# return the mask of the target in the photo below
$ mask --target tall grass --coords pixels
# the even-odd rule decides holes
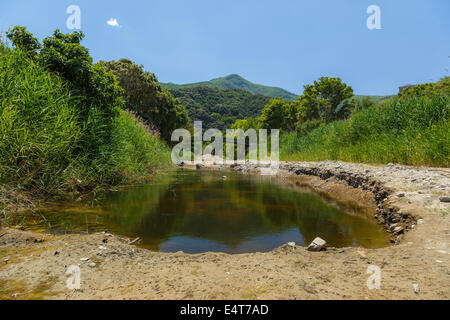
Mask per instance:
[[[113,120],[103,116],[99,107],[91,106],[87,114],[80,115],[80,110],[87,110],[81,105],[83,97],[77,97],[65,81],[37,65],[18,50],[14,50],[0,46],[0,182],[2,186],[15,189],[50,195],[64,194],[69,191],[77,190],[86,191],[102,186],[130,183],[147,178],[157,170],[167,166],[170,162],[170,154],[167,146],[162,142],[130,113],[119,110]]]
[[[385,163],[392,162],[413,165],[423,165],[448,167],[450,156],[450,127],[449,123],[450,105],[448,96],[441,95],[430,98],[424,97],[420,98],[400,99],[395,98],[382,102],[378,105],[354,114],[349,120],[335,122],[318,128],[303,136],[296,133],[284,135],[280,143],[281,155],[282,160],[316,161],[329,160],[340,160],[354,162],[377,163]]]

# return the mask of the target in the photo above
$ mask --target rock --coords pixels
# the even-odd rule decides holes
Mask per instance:
[[[419,284],[415,283],[413,285],[414,292],[417,294],[419,294],[420,291]]]
[[[440,202],[444,202],[446,203],[450,202],[450,196],[442,196],[438,199],[440,199]]]
[[[107,248],[103,246],[102,246],[97,247],[101,250],[107,250]]]
[[[404,228],[402,226],[398,226],[394,228],[393,233],[397,234],[403,232]]]
[[[88,265],[90,268],[95,268],[96,266],[97,265],[93,262]]]
[[[297,246],[296,245],[296,243],[294,242],[288,242],[287,245],[293,247]]]
[[[398,197],[400,198],[405,197],[405,193],[398,193],[397,196]]]
[[[85,262],[91,260],[88,258],[82,258],[79,260]]]
[[[201,164],[196,164],[196,169],[199,170],[204,166]]]
[[[103,243],[107,243],[108,241],[107,237],[106,239],[105,237],[102,241]]]
[[[388,163],[387,167],[391,168],[392,167],[395,165],[391,163]]]
[[[308,246],[307,250],[310,251],[320,251],[322,248],[326,243],[327,242],[319,237],[318,237],[314,239],[312,243]]]
[[[418,219],[417,221],[417,225],[420,225],[424,223],[424,220],[422,219]]]

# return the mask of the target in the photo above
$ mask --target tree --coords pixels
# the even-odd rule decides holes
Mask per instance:
[[[25,52],[31,56],[35,56],[38,52],[41,46],[37,38],[33,37],[33,35],[27,31],[26,27],[15,26],[7,32],[7,37],[13,44],[17,48]]]
[[[320,119],[326,123],[346,118],[350,114],[352,103],[348,103],[343,107],[338,108],[343,101],[353,97],[353,89],[342,81],[340,78],[335,78],[321,77],[318,81],[314,81],[314,85],[305,85],[303,94],[300,98],[301,105],[299,115],[299,121],[305,121],[315,119]]]
[[[285,108],[286,102],[281,98],[277,99],[271,99],[271,102],[265,106],[259,119],[260,127],[266,129],[280,129],[283,127],[285,115]]]
[[[253,129],[257,130],[259,125],[257,119],[252,117],[249,117],[249,118],[242,120],[236,120],[236,122],[230,127],[233,129],[242,129],[244,132],[248,130],[249,129]]]
[[[125,91],[125,95],[127,103],[127,108],[134,111],[148,123],[152,125],[159,131],[162,138],[169,142],[173,130],[179,128],[188,126],[189,119],[185,107],[176,99],[172,95],[168,90],[162,88],[154,74],[143,70],[143,66],[140,66],[127,59],[121,59],[120,61],[100,62],[116,76],[120,85]]]
[[[86,117],[93,106],[97,107],[103,113],[104,117],[111,118],[117,115],[118,107],[121,108],[125,105],[122,97],[123,91],[119,86],[113,74],[108,72],[106,68],[100,64],[93,64],[93,60],[89,53],[88,49],[80,44],[85,35],[81,32],[74,32],[71,34],[64,34],[57,30],[52,35],[44,39],[42,49],[37,58],[38,62],[48,70],[54,73],[68,81],[84,100],[81,106],[82,112]]]
[[[293,131],[296,127],[298,120],[298,116],[300,109],[300,101],[286,101],[281,98],[278,99],[272,99],[270,104],[265,106],[259,119],[260,123],[260,127],[268,129],[280,129],[288,131]]]

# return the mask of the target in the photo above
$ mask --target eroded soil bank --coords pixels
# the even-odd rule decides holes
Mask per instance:
[[[449,219],[450,203],[440,202],[440,197],[450,195],[450,169],[416,168],[401,166],[374,166],[336,162],[316,163],[283,163],[279,172],[285,184],[293,188],[309,186],[330,199],[357,211],[372,215],[391,233],[393,246],[380,249],[347,248],[339,249],[330,248],[320,252],[308,252],[305,248],[285,245],[271,252],[234,255],[211,253],[192,255],[181,253],[155,253],[132,245],[129,240],[107,233],[59,236],[40,234],[5,228],[0,230],[0,299],[216,299],[450,299],[449,240],[450,236]],[[79,265],[81,272],[81,291],[71,291],[66,288],[66,270],[71,265]],[[367,284],[369,266],[378,266],[381,271],[381,288],[369,290]],[[245,173],[259,174],[259,168],[249,165],[241,165],[230,168]],[[209,166],[210,170],[219,170],[220,166]],[[418,284],[419,292],[415,293],[413,284]]]

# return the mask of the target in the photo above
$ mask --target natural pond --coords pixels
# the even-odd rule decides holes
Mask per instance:
[[[140,245],[151,250],[169,252],[201,253],[211,251],[233,253],[265,252],[292,241],[300,245],[308,245],[317,235],[326,240],[329,246],[337,247],[360,246],[371,248],[383,247],[389,245],[389,237],[383,228],[366,215],[346,212],[333,203],[329,203],[313,192],[293,190],[272,178],[221,171],[188,171],[179,171],[159,179],[150,185],[130,188],[123,190],[107,193],[103,199],[93,206],[58,203],[47,206],[38,213],[30,214],[23,217],[23,222],[28,230],[36,230],[62,234],[72,232],[86,232],[91,233],[105,230],[132,238],[141,237]]]

